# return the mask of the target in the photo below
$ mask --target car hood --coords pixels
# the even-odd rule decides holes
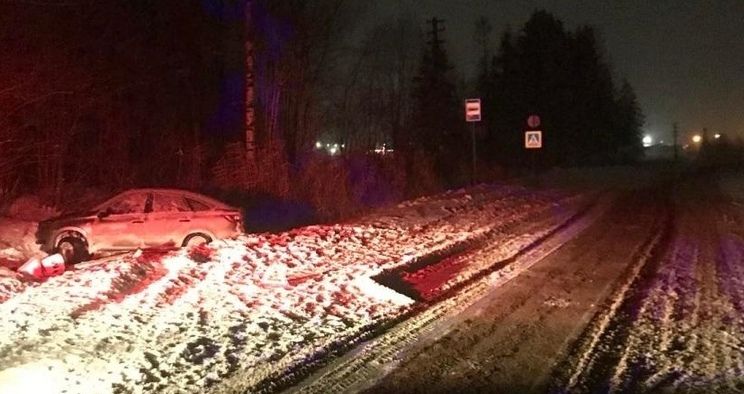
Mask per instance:
[[[40,226],[45,225],[51,225],[55,224],[66,223],[87,222],[91,220],[95,217],[96,212],[92,211],[78,211],[68,213],[45,220],[39,223]]]

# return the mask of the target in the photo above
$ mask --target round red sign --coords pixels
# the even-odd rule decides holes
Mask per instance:
[[[537,115],[530,115],[527,119],[527,125],[531,128],[535,128],[539,127],[541,123],[541,118]]]

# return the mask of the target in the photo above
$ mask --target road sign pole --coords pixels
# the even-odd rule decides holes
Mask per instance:
[[[471,185],[475,185],[477,178],[477,153],[476,149],[475,128],[475,122],[471,122],[471,131],[472,153],[472,170]]]
[[[533,181],[537,186],[539,184],[537,160],[538,150],[542,149],[543,144],[542,135],[542,130],[536,130],[541,124],[541,118],[537,115],[534,114],[527,117],[527,129],[524,134],[525,140],[525,149],[532,150],[530,154],[530,170]]]
[[[465,99],[465,121],[471,124],[471,144],[472,152],[471,185],[475,185],[477,177],[477,162],[475,122],[481,122],[481,102],[479,98]]]
[[[678,126],[676,122],[673,125],[673,137],[674,161],[677,162],[678,160]]]

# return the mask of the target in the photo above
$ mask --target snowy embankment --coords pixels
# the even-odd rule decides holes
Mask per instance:
[[[40,253],[39,247],[36,243],[35,233],[37,227],[35,222],[25,220],[0,217],[0,266],[7,266],[12,267],[15,265],[22,264],[27,259]]]
[[[0,392],[49,389],[53,392],[172,392],[269,391],[305,364],[352,343],[410,310],[415,301],[375,282],[371,277],[437,256],[442,257],[488,239],[489,244],[499,244],[497,259],[508,257],[568,219],[588,202],[589,197],[549,191],[535,192],[516,186],[498,185],[448,193],[404,203],[351,223],[329,226],[311,226],[280,234],[245,235],[234,240],[217,241],[209,246],[163,254],[154,252],[132,253],[86,264],[41,283],[16,281],[16,286],[0,286]],[[440,283],[445,289],[488,267],[481,265],[463,270],[464,275],[453,275]]]
[[[19,275],[13,271],[23,264],[29,258],[43,255],[35,241],[36,223],[25,220],[0,217],[0,302],[3,302],[13,294],[22,290],[25,286]]]

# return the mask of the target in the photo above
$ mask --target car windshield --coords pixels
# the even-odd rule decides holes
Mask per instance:
[[[128,194],[121,195],[111,199],[99,206],[101,210],[107,213],[112,214],[144,213],[148,195],[147,193],[126,193]]]

